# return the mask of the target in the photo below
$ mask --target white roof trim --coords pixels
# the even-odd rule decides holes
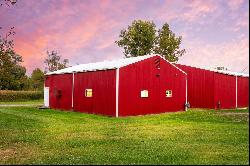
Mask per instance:
[[[202,68],[188,65],[177,63],[175,64],[177,64],[186,66],[196,68],[210,71],[223,74],[237,76],[245,77],[249,77],[249,74],[236,72],[231,71],[219,70],[214,69]]]
[[[184,71],[179,68],[172,63],[168,61],[164,58],[162,56],[156,55],[147,55],[143,56],[139,56],[137,57],[126,58],[109,61],[98,62],[94,63],[82,64],[66,68],[52,72],[47,73],[46,75],[60,74],[73,73],[82,72],[93,71],[102,70],[115,69],[123,67],[140,61],[156,56],[158,56],[173,66],[186,75],[187,75]]]
[[[168,60],[163,57],[159,55],[155,55],[153,56],[158,56],[162,59],[167,62],[174,67],[180,71],[184,74],[187,75],[187,73],[183,71],[183,70],[176,66],[175,66],[173,62],[169,62]]]

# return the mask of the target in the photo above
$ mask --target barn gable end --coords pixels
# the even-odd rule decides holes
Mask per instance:
[[[186,73],[174,66],[170,63],[166,61],[162,58],[158,56],[154,56],[145,60],[123,67],[119,69],[120,74],[119,75],[119,116],[137,115],[141,115],[159,113],[166,112],[183,111],[185,110],[186,96]],[[166,91],[171,91],[171,95],[166,96]],[[141,93],[147,93],[147,96],[141,96]]]

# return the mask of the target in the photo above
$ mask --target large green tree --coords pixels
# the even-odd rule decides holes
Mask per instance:
[[[61,57],[58,53],[57,51],[52,50],[51,52],[49,51],[45,52],[47,53],[47,57],[44,62],[45,64],[45,73],[54,71],[62,69],[67,67],[69,62],[69,60],[67,59],[63,59],[61,62]]]
[[[154,52],[155,54],[159,54],[163,56],[168,60],[172,62],[177,62],[179,58],[180,57],[185,53],[185,49],[180,49],[180,45],[182,40],[182,37],[181,36],[177,37],[176,36],[170,29],[168,24],[166,23],[165,23],[162,28],[158,30],[158,36],[157,36],[155,41]]]
[[[42,70],[38,68],[37,68],[34,70],[33,71],[31,75],[30,81],[31,87],[33,90],[42,90],[44,86],[44,74]]]
[[[115,42],[117,43],[119,47],[123,47],[125,56],[128,57],[142,56],[143,55],[152,53],[154,44],[154,41],[156,37],[156,32],[155,25],[153,22],[137,20],[138,21],[133,21],[131,26],[130,26],[126,29],[121,30],[120,36],[120,40]]]
[[[18,90],[22,90],[24,87],[24,83],[18,80],[25,80],[26,76],[25,75],[26,71],[25,67],[21,66],[20,64],[22,61],[22,57],[19,55],[15,53],[14,48],[13,49],[14,44],[13,40],[10,38],[15,34],[14,29],[14,27],[12,27],[7,34],[3,35],[0,34],[0,89]]]
[[[133,57],[140,56],[148,54],[158,54],[164,57],[168,60],[172,62],[176,62],[185,52],[185,49],[180,49],[180,45],[182,40],[182,36],[176,36],[170,29],[168,24],[166,22],[162,27],[162,28],[157,31],[156,28],[155,24],[153,22],[138,20],[132,21],[132,25],[129,25],[127,29],[122,29],[119,36],[119,40],[114,42],[120,47],[123,47],[124,51],[124,55],[127,57]]]

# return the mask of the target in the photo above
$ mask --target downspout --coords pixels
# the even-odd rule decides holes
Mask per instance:
[[[73,73],[72,82],[72,110],[74,110],[74,79],[75,73]]]
[[[119,100],[119,68],[117,68],[116,71],[116,118],[120,117],[119,116],[119,102],[118,104]]]
[[[238,87],[237,78],[237,74],[236,77],[236,110],[238,106],[237,96],[238,96],[237,92],[238,93],[237,89]]]

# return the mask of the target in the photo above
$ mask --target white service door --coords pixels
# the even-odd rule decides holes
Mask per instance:
[[[44,87],[44,105],[45,107],[49,107],[49,87]]]

